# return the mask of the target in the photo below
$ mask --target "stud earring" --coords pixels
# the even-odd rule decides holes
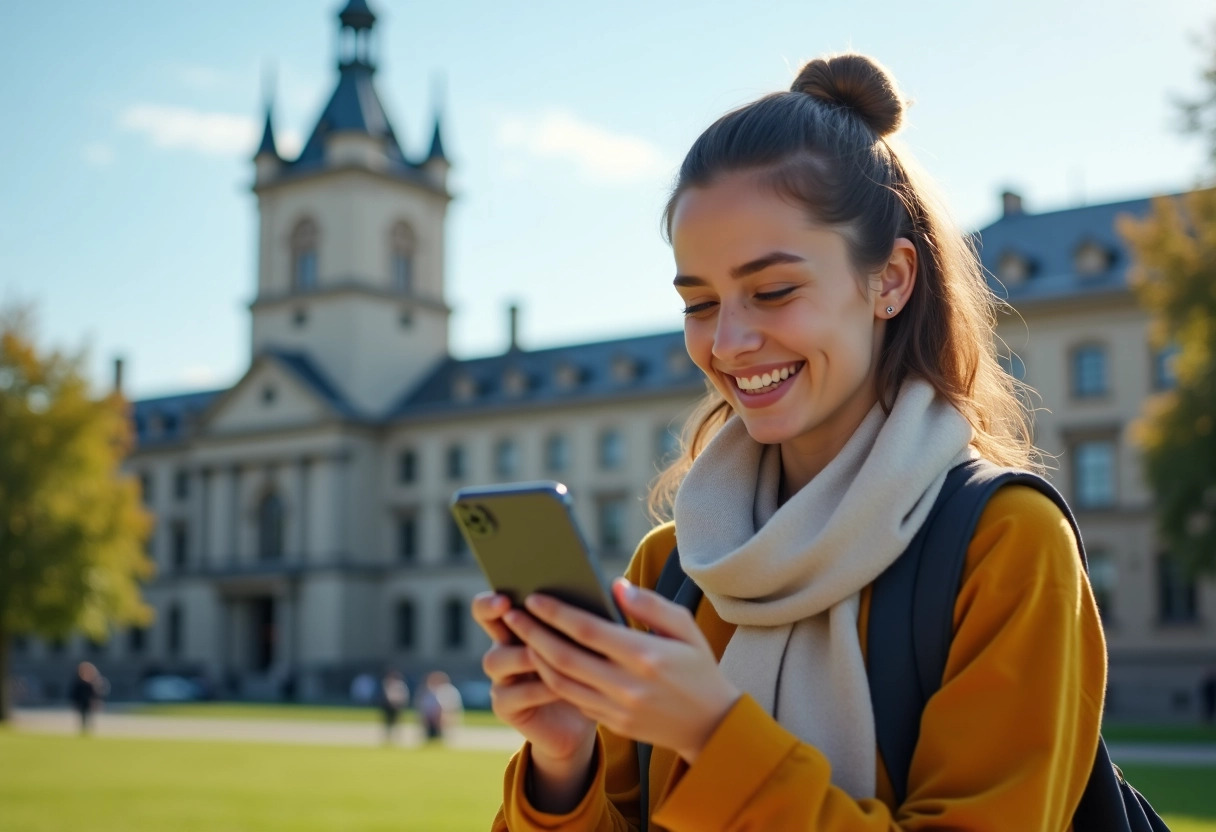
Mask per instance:
[[[886,309],[886,313],[889,315],[893,315],[895,311],[895,310],[893,306],[887,306]]]

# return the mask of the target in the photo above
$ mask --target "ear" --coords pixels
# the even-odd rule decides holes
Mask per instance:
[[[874,313],[877,318],[889,319],[898,315],[907,304],[914,289],[917,270],[917,251],[909,239],[901,237],[895,240],[893,251],[887,263],[878,275],[878,291],[874,301]],[[888,307],[894,311],[888,312]]]

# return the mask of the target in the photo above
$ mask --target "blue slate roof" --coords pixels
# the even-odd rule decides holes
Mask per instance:
[[[1020,303],[1123,291],[1128,290],[1127,277],[1130,254],[1116,227],[1116,217],[1125,214],[1144,216],[1152,205],[1148,198],[1080,207],[1036,214],[1026,213],[1003,217],[977,232],[975,238],[991,286],[998,295],[1016,306]],[[1110,253],[1109,266],[1103,273],[1090,275],[1079,275],[1075,262],[1075,253],[1085,242],[1094,242]],[[997,279],[999,263],[1006,253],[1013,253],[1027,259],[1031,274],[1021,283],[1005,286]]]
[[[159,397],[132,402],[132,415],[137,445],[141,448],[172,444],[183,441],[190,435],[203,412],[226,391],[221,389]]]
[[[703,388],[703,376],[690,361],[677,359],[685,354],[683,335],[680,331],[532,351],[513,350],[501,355],[461,360],[452,358],[442,362],[420,385],[401,399],[388,415],[389,420],[432,417],[437,414],[475,413],[493,410],[598,401],[681,391],[695,392]],[[526,380],[523,390],[511,390],[506,380],[514,373]],[[460,386],[471,386],[474,395],[461,395]]]
[[[322,113],[311,135],[297,159],[289,164],[289,170],[301,170],[320,166],[324,163],[326,139],[332,134],[345,131],[361,132],[381,140],[391,165],[402,171],[412,171],[413,167],[405,158],[373,83],[374,70],[365,64],[354,62],[341,65],[338,85]]]

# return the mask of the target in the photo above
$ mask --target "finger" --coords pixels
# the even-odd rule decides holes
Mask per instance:
[[[533,648],[526,648],[533,653],[532,659],[542,683],[559,698],[573,705],[589,717],[591,713],[607,713],[613,706],[612,697],[594,687],[568,675],[566,666],[562,666],[562,670],[557,670],[558,666],[548,661]]]
[[[614,581],[612,589],[616,600],[626,614],[649,627],[656,634],[701,646],[707,644],[690,611],[653,591],[638,586],[623,578],[619,578]]]
[[[560,697],[539,678],[532,681],[492,685],[490,693],[493,712],[504,718],[511,717],[529,709],[535,708],[561,701]]]
[[[525,647],[521,646],[495,645],[486,651],[482,659],[482,668],[492,682],[502,682],[514,676],[534,672],[535,668]]]
[[[550,666],[560,668],[563,675],[575,680],[588,687],[607,692],[626,684],[628,680],[624,673],[610,660],[593,652],[584,645],[574,642],[523,612],[515,610],[508,613],[506,619],[513,630],[517,632],[532,653],[534,663],[538,655]]]
[[[617,663],[628,666],[632,657],[647,644],[647,634],[606,620],[598,616],[543,594],[532,594],[525,600],[525,608],[538,620],[576,643]]]
[[[471,603],[472,617],[496,644],[511,644],[514,640],[513,636],[509,629],[505,627],[501,621],[503,614],[510,609],[510,600],[504,595],[491,592],[482,592],[475,596]]]

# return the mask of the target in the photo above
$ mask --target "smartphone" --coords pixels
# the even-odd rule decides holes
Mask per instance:
[[[450,509],[492,589],[507,596],[515,606],[521,606],[526,597],[535,592],[549,595],[617,623],[623,623],[623,618],[602,575],[598,561],[588,548],[573,516],[571,500],[566,486],[558,482],[542,481],[462,488],[453,494]]]

